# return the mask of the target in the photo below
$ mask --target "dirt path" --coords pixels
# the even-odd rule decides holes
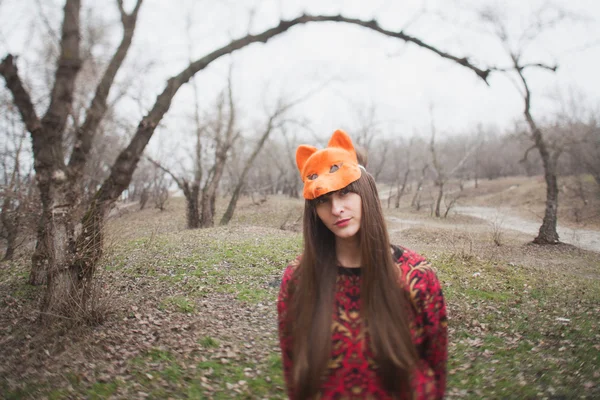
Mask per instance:
[[[452,209],[456,213],[480,219],[490,224],[497,224],[500,230],[510,229],[536,237],[540,226],[540,222],[536,221],[527,220],[513,214],[507,209],[489,207],[467,206],[459,206]],[[600,231],[585,229],[574,229],[565,227],[559,225],[558,230],[560,241],[583,249],[600,253]],[[429,220],[416,220],[393,217],[387,217],[388,221],[393,223],[390,232],[399,232],[415,226],[426,226],[430,228],[448,229],[448,224]],[[454,224],[453,227],[457,229],[473,230],[477,225]],[[483,224],[478,227],[487,227]]]
[[[510,210],[498,208],[469,206],[458,206],[453,210],[457,213],[482,219],[491,223],[499,225],[501,229],[510,229],[529,234],[533,236],[537,235],[540,225],[540,221],[530,221],[514,215],[510,213]],[[561,242],[567,243],[583,249],[600,253],[600,232],[593,230],[567,228],[559,225],[557,229],[559,236]]]

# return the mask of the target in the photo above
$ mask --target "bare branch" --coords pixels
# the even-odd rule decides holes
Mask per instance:
[[[179,187],[180,187],[183,191],[184,187],[185,180],[181,180],[175,176],[176,175],[157,161],[153,159],[149,156],[144,157],[155,166],[166,173],[172,177],[178,186]]]
[[[131,15],[124,14],[122,0],[117,1],[122,16],[123,30],[123,35],[121,41],[110,62],[101,80],[96,89],[95,95],[87,111],[85,120],[82,126],[76,131],[76,142],[69,163],[69,169],[70,173],[74,178],[74,182],[80,179],[86,160],[91,148],[95,134],[101,121],[105,114],[108,107],[107,99],[114,82],[116,75],[121,67],[131,45],[136,26],[138,13],[142,0],[137,1],[135,9]]]
[[[459,170],[469,158],[474,151],[479,147],[479,143],[475,143],[475,144],[471,146],[471,148],[467,150],[467,151],[463,157],[459,162],[451,171],[449,175],[450,176],[451,176]]]
[[[29,132],[33,135],[38,135],[42,127],[41,122],[37,115],[29,94],[25,88],[19,76],[17,67],[14,62],[14,57],[11,55],[7,55],[0,65],[0,73],[5,79],[7,88],[10,90],[13,96],[14,102]]]
[[[121,17],[124,17],[122,16],[127,15],[126,11],[124,10],[123,1],[121,0],[116,0],[117,2],[117,3]]]
[[[528,155],[530,151],[535,149],[537,146],[534,144],[528,148],[525,152],[523,158],[518,162],[522,163],[526,162],[528,158]]]
[[[42,3],[41,0],[35,0],[37,7],[38,13],[46,29],[48,34],[52,39],[52,45],[54,50],[56,50],[57,45],[59,42],[59,36],[50,23],[47,16],[43,11]]]
[[[528,68],[538,68],[548,70],[554,72],[556,72],[558,68],[558,65],[549,65],[541,63],[530,63],[528,64],[520,64],[518,69],[522,71]],[[498,67],[492,67],[488,68],[492,71],[503,72],[510,72],[515,71],[515,66],[502,68]]]

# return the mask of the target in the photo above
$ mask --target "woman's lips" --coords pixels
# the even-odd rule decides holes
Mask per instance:
[[[349,224],[350,218],[349,218],[338,221],[333,225],[336,225],[338,227],[343,227]]]

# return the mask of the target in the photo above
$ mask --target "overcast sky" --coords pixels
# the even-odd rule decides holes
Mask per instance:
[[[162,90],[167,78],[181,71],[191,57],[197,58],[247,33],[257,33],[275,25],[281,17],[292,18],[303,12],[314,14],[336,14],[368,20],[374,18],[387,30],[401,30],[453,55],[469,57],[478,67],[509,66],[509,60],[500,42],[474,13],[485,5],[495,10],[507,26],[511,45],[516,49],[523,46],[519,39],[537,17],[548,21],[560,9],[568,12],[568,18],[528,43],[523,52],[523,61],[559,64],[557,73],[531,69],[526,72],[533,94],[534,117],[549,118],[575,92],[584,109],[600,109],[600,0],[514,0],[492,1],[482,0],[338,1],[145,0],[131,51],[127,59],[127,68],[140,68],[150,62],[154,63],[149,74],[128,75],[125,69],[119,78],[135,79],[138,99],[121,103],[133,120],[139,120]],[[425,133],[429,125],[431,105],[439,132],[453,134],[474,131],[477,124],[502,128],[511,126],[521,116],[523,105],[519,93],[509,79],[498,73],[491,75],[488,86],[472,72],[425,49],[354,26],[331,23],[321,23],[295,27],[266,44],[255,44],[219,60],[197,75],[201,107],[207,109],[225,84],[229,65],[233,63],[234,93],[247,124],[264,118],[265,110],[280,96],[291,99],[329,82],[326,87],[294,110],[295,114],[309,120],[313,131],[324,141],[339,126],[351,132],[372,109],[382,133],[390,135],[409,135],[416,131]],[[34,51],[39,48],[46,25],[59,28],[62,2],[57,0],[0,0],[0,52],[22,55],[22,69],[35,59]],[[176,136],[173,131],[185,130],[185,118],[193,105],[192,92],[188,86],[178,94],[161,131],[151,144],[155,150]],[[115,31],[111,43],[97,49],[99,55],[118,42],[120,33],[114,1],[82,2]],[[37,4],[42,4],[43,12],[35,11]]]

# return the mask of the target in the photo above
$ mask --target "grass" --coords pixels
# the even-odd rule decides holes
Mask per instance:
[[[171,297],[164,298],[159,307],[163,309],[170,308],[174,308],[176,311],[184,313],[192,313],[195,309],[194,303],[186,297],[182,296],[175,296]]]
[[[209,336],[206,336],[200,340],[200,343],[203,347],[208,348],[217,348],[219,345],[219,341]]]
[[[202,231],[192,231],[190,237],[170,234],[158,238],[157,242],[150,251],[135,245],[139,240],[124,244],[122,251],[130,252],[129,261],[118,271],[132,278],[141,277],[155,277],[180,289],[182,294],[165,299],[162,308],[174,306],[181,312],[190,312],[194,311],[193,298],[214,292],[233,294],[238,300],[251,303],[257,303],[270,299],[272,281],[277,279],[285,265],[300,253],[301,239],[299,235],[269,230],[253,230],[247,233],[242,229],[234,231],[227,229],[211,229]],[[110,270],[116,270],[115,263],[109,262]]]
[[[190,231],[172,227],[162,232],[152,225],[159,221],[167,225],[173,218],[158,213],[137,229],[137,238],[131,225],[141,217],[134,214],[114,221],[111,229],[113,241],[103,261],[103,279],[116,290],[115,295],[122,306],[105,325],[83,334],[66,332],[41,346],[37,359],[45,362],[46,373],[13,376],[0,360],[0,392],[3,398],[126,398],[249,399],[286,397],[276,332],[274,307],[280,278],[285,265],[301,252],[301,234],[277,230],[285,215],[297,205],[292,202],[276,207],[268,203],[262,208],[247,204],[232,226]],[[449,314],[448,398],[592,398],[599,395],[600,337],[600,281],[563,270],[534,267],[513,254],[514,264],[453,250],[441,243],[437,251],[426,254],[436,269],[443,286]],[[30,342],[24,335],[36,335],[11,323],[11,318],[28,317],[27,309],[33,309],[41,291],[25,285],[27,264],[14,263],[0,270],[0,317],[7,329],[0,331],[2,343],[18,337],[19,350],[11,353],[11,358],[29,350]],[[600,258],[586,256],[581,268],[593,275],[600,271]],[[545,256],[560,263],[560,255],[553,250]],[[47,357],[42,349],[50,349]]]
[[[596,334],[600,324],[597,300],[600,296],[600,282],[576,277],[572,275],[517,266],[501,266],[483,261],[457,262],[457,257],[449,256],[434,260],[440,278],[444,284],[450,316],[449,394],[476,398],[531,398],[551,395],[567,398],[592,395],[585,387],[598,378],[600,357]],[[567,318],[570,322],[563,322],[559,318]],[[480,272],[474,277],[474,271]]]

